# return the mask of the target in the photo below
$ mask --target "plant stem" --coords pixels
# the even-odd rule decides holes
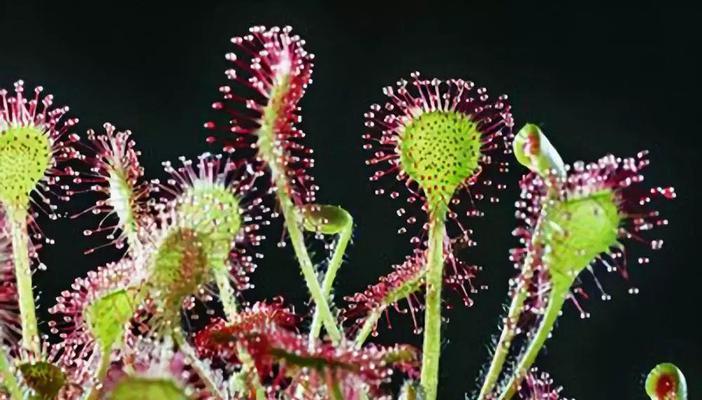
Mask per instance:
[[[225,398],[215,383],[211,378],[211,373],[209,370],[197,356],[188,342],[186,341],[182,331],[180,328],[172,329],[172,337],[174,341],[178,346],[179,350],[189,359],[190,365],[197,374],[202,380],[206,388],[215,399],[222,400]]]
[[[132,224],[125,226],[125,230],[124,233],[126,237],[127,246],[127,252],[132,255],[138,254],[138,252],[142,250],[143,247],[137,231],[136,224]]]
[[[334,370],[326,370],[326,378],[327,388],[331,395],[331,399],[336,400],[344,400],[343,392],[342,391],[339,382],[334,375]]]
[[[440,352],[441,342],[441,298],[444,261],[444,241],[446,232],[444,212],[439,213],[435,211],[430,214],[427,265],[424,337],[423,341],[421,383],[425,390],[427,400],[435,400],[437,396]]]
[[[520,383],[527,371],[531,367],[549,335],[559,315],[561,309],[565,301],[569,285],[564,288],[558,287],[552,287],[548,303],[540,324],[535,334],[531,340],[526,350],[520,358],[508,383],[503,390],[505,391],[499,396],[498,400],[509,400],[517,392]]]
[[[232,287],[229,279],[228,272],[225,268],[215,268],[214,273],[219,292],[220,300],[222,304],[225,315],[227,321],[231,322],[233,317],[238,313],[238,308]],[[254,390],[257,400],[265,400],[265,391],[262,386],[258,376],[252,359],[250,355],[243,346],[238,346],[238,352],[240,360],[242,364],[242,371],[245,376],[251,376],[245,381],[250,383]]]
[[[4,346],[0,345],[0,377],[2,377],[2,384],[9,394],[11,400],[22,400],[23,396],[22,391],[16,378],[12,371],[11,365]]]
[[[102,348],[100,354],[100,361],[98,369],[95,374],[94,377],[96,383],[102,383],[108,371],[111,364],[111,346],[106,348]],[[92,387],[90,392],[87,398],[89,400],[95,400],[99,398],[100,393],[100,389],[97,384]]]
[[[525,258],[514,295],[497,344],[490,366],[478,396],[478,400],[485,400],[493,389],[497,382],[507,357],[516,332],[513,325],[516,324],[523,310],[523,306],[525,301],[528,296],[528,286],[533,276],[534,268],[534,263],[538,256],[534,251],[542,251],[542,226],[543,220],[540,218],[535,226],[533,235],[530,242],[530,250]],[[550,199],[557,195],[555,184],[551,181],[547,181],[548,186],[547,199]]]
[[[385,306],[373,309],[367,316],[365,321],[363,325],[357,334],[355,341],[355,346],[358,348],[362,347],[368,336],[372,333],[375,326],[376,326],[377,322],[382,315],[386,308]]]
[[[369,400],[369,396],[367,392],[365,390],[361,390],[359,394],[359,400]]]
[[[343,262],[343,258],[348,244],[351,238],[353,230],[353,220],[349,219],[342,229],[338,236],[335,247],[322,283],[322,292],[325,299],[330,300],[330,295],[336,275]],[[311,344],[319,336],[322,324],[320,307],[316,307],[314,313],[312,323],[310,330],[309,339]]]
[[[302,230],[301,230],[296,208],[292,200],[288,194],[284,177],[279,175],[273,171],[273,175],[276,176],[276,184],[277,194],[287,230],[307,286],[312,298],[316,305],[325,328],[333,343],[338,343],[341,339],[341,334],[317,279],[312,262],[307,251]]]
[[[259,378],[258,373],[255,367],[254,361],[246,349],[242,345],[238,345],[238,352],[239,356],[243,369],[243,373],[250,379],[246,379],[246,382],[249,382],[254,390],[256,400],[265,400],[266,398],[265,390],[262,385]]]
[[[29,253],[29,240],[27,224],[28,212],[26,207],[16,207],[8,206],[7,209],[9,216],[10,227],[12,240],[12,246],[13,258],[17,288],[19,296],[19,305],[21,317],[22,337],[22,344],[24,348],[37,354],[40,354],[40,342],[36,317],[36,310],[34,298]]]
[[[229,280],[228,271],[224,268],[216,268],[214,271],[215,280],[218,287],[219,297],[222,304],[226,319],[230,322],[232,317],[238,313],[238,309],[234,295],[234,293]]]
[[[484,400],[491,392],[496,384],[510,349],[512,341],[516,333],[515,326],[523,310],[523,306],[528,294],[527,285],[531,278],[531,274],[525,269],[520,276],[520,280],[515,289],[515,294],[510,305],[502,330],[500,337],[496,346],[494,355],[477,399]],[[525,260],[525,266],[530,265],[534,260],[529,254]]]

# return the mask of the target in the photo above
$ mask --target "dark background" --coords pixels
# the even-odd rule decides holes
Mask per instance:
[[[203,0],[181,8],[173,2],[132,6],[119,3],[29,2],[0,2],[0,87],[9,87],[19,77],[30,86],[41,84],[80,119],[79,134],[106,121],[134,130],[149,176],[160,176],[160,162],[182,155],[193,156],[208,149],[201,123],[212,117],[209,103],[217,98],[217,86],[224,82],[224,53],[230,50],[229,37],[243,34],[251,24],[293,25],[317,57],[313,83],[302,104],[309,144],[315,148],[321,201],[343,205],[357,220],[355,240],[338,280],[338,296],[352,294],[377,278],[410,251],[406,238],[395,234],[400,224],[390,200],[373,196],[361,150],[362,114],[372,102],[382,101],[381,87],[420,69],[425,76],[468,78],[488,87],[493,94],[509,93],[518,127],[527,121],[539,123],[567,161],[592,160],[609,152],[631,156],[644,147],[653,151],[646,181],[651,185],[675,185],[679,199],[661,206],[672,225],[658,233],[667,244],[647,266],[632,265],[629,283],[612,274],[602,277],[614,301],[601,303],[596,295],[584,304],[593,317],[583,321],[569,304],[553,338],[537,363],[565,387],[565,395],[581,399],[644,399],[642,382],[649,369],[662,360],[675,362],[686,373],[693,400],[702,394],[702,342],[697,320],[700,316],[700,208],[699,172],[701,161],[697,103],[700,41],[697,35],[698,13],[676,1],[617,3],[466,2],[459,4],[413,1],[395,4],[346,2],[334,6],[325,2],[216,2]],[[474,308],[450,310],[442,362],[441,399],[459,399],[476,388],[481,367],[489,360],[487,348],[506,299],[507,279],[514,273],[506,251],[517,243],[509,234],[515,225],[513,203],[518,194],[516,182],[523,169],[515,166],[509,178],[510,187],[499,206],[483,206],[487,217],[472,222],[479,245],[467,258],[486,267],[479,280],[490,288],[476,296]],[[43,225],[57,243],[40,255],[49,268],[35,277],[44,311],[72,279],[115,257],[110,250],[83,257],[82,249],[99,244],[80,235],[95,222],[88,218]],[[273,243],[280,233],[279,225],[270,233],[271,243],[265,246],[266,257],[255,274],[256,290],[248,295],[251,300],[281,293],[301,307],[305,293],[289,249],[277,249]],[[408,317],[393,315],[394,330],[384,332],[382,342],[407,341],[420,345],[420,338],[412,334]],[[626,294],[629,286],[641,288],[638,296]]]

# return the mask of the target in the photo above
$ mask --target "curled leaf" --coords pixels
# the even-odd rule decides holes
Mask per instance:
[[[351,215],[341,207],[330,205],[311,204],[302,207],[303,226],[305,230],[312,232],[316,232],[328,235],[333,235],[341,232],[353,223]]]
[[[561,157],[555,148],[537,125],[527,123],[517,134],[513,143],[513,147],[515,156],[520,163],[531,170],[543,176],[547,175],[548,171],[555,171],[558,176],[565,176],[565,166]]]

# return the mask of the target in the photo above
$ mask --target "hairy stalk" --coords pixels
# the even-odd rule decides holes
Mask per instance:
[[[238,353],[243,367],[242,372],[245,376],[249,378],[244,381],[247,382],[251,385],[255,393],[255,400],[266,400],[266,395],[265,390],[260,381],[257,371],[255,367],[254,361],[248,352],[243,346],[239,346]]]
[[[519,387],[521,381],[532,365],[548,337],[559,315],[561,309],[565,301],[569,286],[562,287],[553,287],[543,316],[540,324],[536,332],[532,338],[526,350],[520,357],[514,369],[512,376],[501,394],[498,398],[500,400],[509,400],[515,395]]]
[[[111,350],[103,348],[100,354],[100,360],[98,369],[94,375],[95,381],[99,383],[103,382],[106,376],[108,371],[111,364]],[[98,400],[102,386],[102,385],[93,385],[89,394],[87,398],[89,400]]]
[[[230,321],[232,316],[236,315],[238,313],[238,309],[234,295],[234,293],[229,280],[228,272],[223,268],[216,268],[214,271],[215,280],[218,288],[219,296],[227,320]]]
[[[327,369],[326,376],[327,386],[331,396],[330,396],[332,400],[344,400],[343,391],[342,393],[341,387],[338,380],[332,375],[333,371]]]
[[[515,290],[515,294],[510,305],[496,348],[483,384],[479,393],[478,400],[484,400],[491,392],[494,388],[498,380],[509,352],[512,341],[516,333],[515,325],[523,311],[523,306],[528,294],[527,286],[533,275],[532,264],[534,261],[534,255],[528,254],[524,261],[524,269],[519,278],[520,279]],[[533,244],[537,243],[534,239]],[[535,238],[539,236],[535,234]]]
[[[357,334],[355,341],[355,346],[358,348],[362,347],[368,336],[372,333],[375,326],[385,310],[385,307],[380,307],[372,310],[367,316],[365,321],[363,325]]]
[[[510,350],[511,344],[516,332],[514,326],[518,320],[523,310],[523,305],[528,293],[525,283],[520,282],[517,287],[515,295],[510,305],[507,316],[505,318],[504,323],[500,337],[496,346],[494,355],[479,394],[478,399],[483,400],[490,394],[496,384]]]
[[[533,265],[536,256],[533,254],[527,254],[524,260],[523,269],[519,276],[520,280],[515,290],[516,291],[503,325],[501,334],[495,349],[495,352],[491,361],[490,366],[478,396],[478,400],[485,400],[494,388],[497,383],[510,349],[512,341],[517,331],[512,327],[518,320],[523,310],[523,306],[528,294],[527,286],[532,278],[533,274]],[[542,240],[542,220],[539,220],[536,224],[531,242],[531,249],[541,248]],[[553,184],[549,184],[548,199],[556,195]]]
[[[12,242],[13,259],[18,292],[19,294],[19,304],[21,316],[22,340],[22,346],[26,349],[38,354],[40,353],[40,342],[36,317],[36,311],[33,291],[32,278],[32,274],[29,255],[29,240],[27,223],[28,213],[27,208],[17,207],[8,207],[9,218]]]
[[[129,254],[137,254],[142,248],[142,244],[137,231],[138,231],[136,224],[130,224],[124,227],[124,234],[125,234],[128,247],[127,247]]]
[[[179,350],[185,355],[190,362],[190,365],[197,374],[202,380],[206,388],[215,400],[224,400],[225,396],[221,392],[215,383],[211,379],[209,370],[197,356],[192,347],[186,340],[181,329],[177,328],[172,330],[172,337],[174,341],[178,346]]]
[[[314,302],[319,311],[322,322],[333,343],[338,343],[341,339],[341,333],[331,312],[326,297],[323,293],[318,281],[314,268],[306,247],[302,230],[301,230],[296,208],[292,200],[288,194],[284,177],[279,175],[273,170],[276,180],[276,184],[277,194],[287,230],[296,256],[309,291]]]
[[[278,81],[274,86],[270,94],[268,103],[264,108],[260,127],[257,134],[258,138],[256,144],[259,153],[269,166],[272,178],[275,185],[276,193],[284,218],[286,227],[297,259],[312,299],[320,313],[320,317],[325,328],[334,343],[338,343],[341,339],[341,334],[335,319],[331,313],[326,297],[322,292],[311,260],[305,244],[298,210],[289,194],[287,178],[285,174],[285,167],[280,160],[280,153],[285,152],[278,140],[279,133],[276,128],[285,97],[290,89],[290,74],[284,74],[276,78]]]
[[[2,383],[0,387],[4,387],[8,394],[11,400],[20,400],[24,398],[22,391],[16,378],[12,371],[11,365],[4,347],[0,346],[0,375],[2,378]]]
[[[441,298],[444,261],[444,240],[446,235],[445,218],[445,213],[435,211],[430,214],[428,247],[425,319],[422,358],[421,383],[425,390],[427,400],[433,400],[437,398],[438,381],[441,340]]]
[[[351,238],[353,230],[353,220],[349,219],[342,229],[337,238],[336,245],[324,276],[322,287],[322,292],[325,299],[330,300],[330,295],[336,275],[343,262],[343,258],[348,244]],[[316,307],[314,313],[311,327],[309,337],[311,344],[319,336],[322,324],[320,307]]]
[[[229,280],[228,273],[225,268],[219,268],[214,271],[215,278],[218,288],[220,298],[227,321],[231,321],[233,316],[238,313],[238,309],[234,293]],[[244,347],[239,346],[238,351],[242,365],[242,373],[251,378],[245,381],[250,383],[253,387],[257,400],[265,400],[265,391],[259,379],[252,359]]]

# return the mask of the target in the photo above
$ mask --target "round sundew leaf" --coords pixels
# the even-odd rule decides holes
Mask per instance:
[[[660,363],[649,374],[645,383],[646,394],[653,400],[687,400],[687,385],[686,380],[683,374],[678,367],[671,363]]]
[[[209,182],[204,180],[195,180],[192,185],[180,196],[177,211],[185,221],[190,221],[194,224],[192,228],[199,233],[210,235],[216,239],[226,240],[228,244],[239,232],[242,222],[239,200],[235,194],[223,184]]]
[[[31,388],[35,393],[36,397],[40,399],[54,399],[66,382],[66,377],[64,373],[59,367],[47,362],[40,361],[31,363],[29,362],[20,364],[18,368],[22,375],[23,379],[27,386]]]
[[[134,310],[135,300],[136,292],[122,289],[110,293],[95,300],[86,308],[84,316],[91,332],[100,344],[103,352],[107,352],[111,350],[114,344],[122,338],[124,331],[125,323],[132,317]]]
[[[614,192],[610,190],[605,190],[583,197],[557,201],[547,204],[544,211],[543,222],[544,240],[546,247],[544,258],[554,284],[558,287],[568,288],[577,275],[585,268],[600,254],[606,252],[613,246],[617,245],[618,229],[621,218],[619,214]]]
[[[241,211],[238,198],[231,189],[220,183],[215,183],[206,180],[198,179],[178,198],[177,212],[183,221],[187,221],[191,224],[191,228],[201,237],[201,244],[207,247],[206,251],[209,267],[216,269],[225,269],[227,256],[231,248],[231,244],[240,230],[242,225]]]
[[[520,163],[532,171],[544,176],[550,171],[556,171],[558,175],[565,176],[565,165],[560,155],[545,135],[537,125],[527,123],[520,130],[514,139],[513,146],[515,157]]]
[[[201,285],[206,281],[208,269],[208,255],[201,237],[191,229],[176,228],[169,232],[159,245],[153,257],[148,280],[150,287],[154,289],[153,295],[169,314],[179,312],[183,300],[188,296],[194,294]]]
[[[119,382],[110,393],[107,398],[111,400],[185,400],[189,399],[184,390],[176,384],[173,380],[167,379],[156,379],[140,377],[126,377]]]
[[[352,222],[352,216],[345,210],[339,206],[313,204],[305,206],[302,212],[304,229],[311,232],[318,232],[327,235],[331,235],[338,234],[349,226]]]
[[[450,111],[434,111],[421,114],[408,123],[401,134],[399,146],[401,168],[412,179],[417,182],[425,193],[431,209],[440,210],[447,206],[456,189],[462,184],[466,182],[478,172],[481,153],[481,134],[476,125],[467,115]]]
[[[29,195],[51,166],[51,142],[49,137],[37,127],[31,126],[24,127],[12,127],[0,133],[0,183],[0,200],[7,205],[25,206],[29,200]]]

